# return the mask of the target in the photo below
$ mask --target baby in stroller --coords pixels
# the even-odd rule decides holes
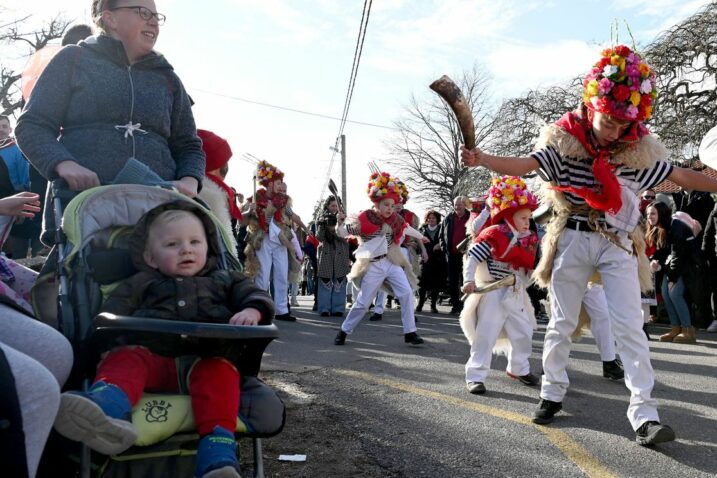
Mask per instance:
[[[182,377],[175,358],[163,355],[162,344],[148,339],[141,346],[126,344],[111,350],[100,362],[93,384],[87,392],[68,392],[63,394],[55,428],[61,434],[104,454],[117,454],[129,448],[138,435],[131,421],[131,410],[144,390],[176,392],[187,381],[195,420],[200,439],[196,460],[196,477],[238,477],[239,470],[234,433],[239,403],[239,373],[235,366],[220,354],[196,359],[186,377]],[[135,267],[140,271],[115,289],[101,308],[104,312],[162,319],[252,325],[271,323],[275,308],[270,296],[237,271],[218,269],[219,246],[214,223],[199,206],[186,201],[164,203],[147,212],[137,224],[130,238],[130,251]]]

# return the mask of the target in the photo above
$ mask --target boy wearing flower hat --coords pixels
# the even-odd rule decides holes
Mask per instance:
[[[272,283],[277,314],[275,320],[295,321],[296,317],[290,314],[288,306],[288,285],[300,272],[301,266],[293,253],[292,238],[292,223],[305,227],[298,216],[291,209],[291,199],[286,193],[286,186],[283,181],[284,173],[273,165],[262,160],[257,166],[257,179],[262,187],[257,190],[254,200],[255,208],[247,226],[248,234],[247,239],[245,269],[246,274],[253,278],[258,286],[264,290],[269,290]]]
[[[371,174],[367,190],[368,196],[374,204],[373,208],[362,212],[346,225],[344,214],[338,216],[337,236],[344,237],[350,235],[358,237],[360,244],[355,253],[356,260],[348,279],[360,288],[359,292],[334,341],[335,345],[344,345],[348,335],[352,333],[367,311],[369,306],[381,286],[387,283],[393,294],[401,303],[401,315],[405,342],[414,345],[423,344],[423,340],[416,332],[413,291],[417,282],[410,265],[400,250],[399,245],[405,235],[421,240],[422,234],[408,224],[394,209],[394,205],[400,201],[401,193],[397,178],[391,177],[389,173],[384,172]]]
[[[505,176],[493,179],[486,204],[490,212],[492,225],[482,230],[475,238],[465,260],[463,293],[469,294],[460,316],[460,324],[471,346],[470,356],[465,366],[467,388],[471,394],[484,394],[486,390],[484,383],[490,371],[492,352],[505,352],[508,358],[507,375],[526,385],[535,387],[540,380],[531,373],[528,359],[532,350],[532,334],[536,324],[532,306],[526,288],[529,282],[529,274],[534,266],[538,241],[537,234],[529,229],[531,214],[538,206],[536,198],[527,188],[523,180],[517,177]],[[517,279],[514,286],[504,287],[482,294],[473,294],[477,282],[486,284],[500,280],[512,274]],[[496,347],[499,336],[508,338],[509,344],[506,348],[502,343]]]
[[[583,84],[583,104],[543,130],[534,152],[528,157],[512,158],[489,155],[477,148],[470,150],[462,148],[462,162],[468,166],[484,166],[501,174],[523,175],[537,169],[541,178],[551,184],[546,196],[552,196],[555,213],[541,244],[542,258],[533,276],[541,286],[549,286],[551,295],[551,319],[545,335],[541,399],[532,421],[539,424],[549,423],[560,409],[569,384],[566,370],[571,344],[570,336],[576,327],[582,298],[588,281],[596,270],[600,275],[608,301],[610,319],[625,369],[625,382],[631,393],[627,416],[636,434],[636,442],[645,446],[675,440],[674,430],[660,422],[656,401],[650,396],[655,382],[647,339],[642,329],[640,287],[649,288],[649,266],[643,258],[644,242],[639,226],[639,193],[668,179],[685,188],[717,193],[717,182],[695,171],[674,166],[668,161],[669,153],[649,132],[642,122],[650,118],[656,94],[655,75],[639,55],[626,46],[620,45],[606,50],[585,77]]]

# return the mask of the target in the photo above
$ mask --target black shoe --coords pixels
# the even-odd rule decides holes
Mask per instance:
[[[636,442],[642,446],[650,446],[660,443],[672,441],[675,439],[675,433],[669,426],[663,425],[656,421],[647,421],[640,426],[636,432]]]
[[[554,415],[562,409],[562,402],[556,402],[541,398],[537,408],[534,412],[532,422],[538,424],[547,424],[552,422]]]
[[[603,361],[603,377],[616,381],[624,379],[624,371],[616,359],[612,361]]]
[[[392,309],[393,307],[392,299],[388,298],[386,301],[384,309]]]
[[[468,391],[472,394],[481,395],[485,393],[486,392],[486,388],[482,382],[467,382],[466,387]]]
[[[424,341],[416,332],[412,332],[404,335],[405,344],[406,343],[408,343],[412,345],[419,345],[424,343]]]
[[[453,308],[450,310],[450,314],[453,315],[460,315],[461,311],[462,310],[457,308]]]
[[[324,311],[320,313],[321,318],[322,317],[326,317],[330,316],[330,313],[326,311]]]
[[[382,314],[374,313],[370,316],[369,321],[378,321],[382,320]]]
[[[332,311],[331,316],[336,317],[343,317],[343,312],[333,312]]]
[[[510,373],[506,372],[508,376],[514,379],[518,380],[525,385],[530,386],[535,386],[540,383],[540,379],[535,375],[529,372],[528,374],[521,376],[517,376]]]
[[[430,312],[433,313],[439,313],[439,312],[436,307],[437,306],[432,305],[430,309]]]
[[[647,323],[644,323],[642,329],[645,334],[648,341],[651,341],[651,338],[648,331],[647,327]]]
[[[347,337],[347,334],[342,330],[340,330],[337,334],[334,340],[334,344],[337,345],[344,345]]]
[[[422,312],[423,306],[423,304],[418,304],[416,307],[414,312],[417,313],[418,313]]]
[[[293,316],[288,313],[284,313],[286,314],[275,315],[274,319],[277,320],[291,322],[295,322],[297,319]]]

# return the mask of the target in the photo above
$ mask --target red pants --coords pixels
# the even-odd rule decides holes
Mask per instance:
[[[188,379],[192,408],[199,436],[210,434],[217,425],[234,432],[239,408],[239,372],[230,362],[222,358],[214,357],[199,359],[190,370]],[[175,359],[155,354],[143,347],[124,347],[112,351],[99,363],[96,381],[103,381],[117,386],[126,393],[132,406],[136,404],[145,390],[155,392],[179,392],[179,381]]]

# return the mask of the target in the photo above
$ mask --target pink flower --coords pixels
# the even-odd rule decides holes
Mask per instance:
[[[626,117],[631,120],[635,119],[637,116],[639,111],[637,107],[631,104],[626,110]]]
[[[614,85],[612,81],[607,78],[602,78],[598,83],[599,93],[602,97],[603,96],[609,93],[613,86]]]

